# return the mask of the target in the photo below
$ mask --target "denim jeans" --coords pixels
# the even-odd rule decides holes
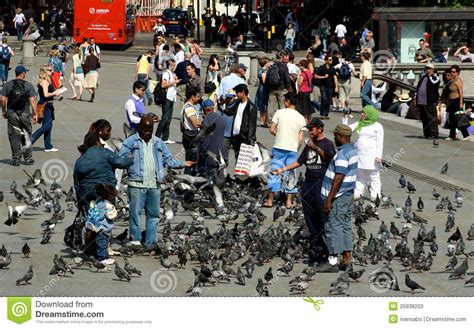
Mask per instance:
[[[321,258],[326,258],[328,255],[328,251],[324,239],[324,215],[322,211],[324,204],[322,200],[321,193],[322,182],[324,177],[322,177],[317,181],[305,181],[303,185],[301,194],[302,198],[302,203],[305,220],[307,226],[310,234],[310,246],[318,253]]]
[[[157,241],[157,228],[160,217],[160,188],[137,188],[129,186],[128,189],[128,194],[130,202],[130,241],[141,241],[141,219],[143,211],[145,209],[146,219],[146,225],[145,246],[149,246],[153,244]]]
[[[287,166],[297,160],[298,156],[297,152],[279,149],[274,147],[272,150],[272,159],[270,164],[270,174],[268,180],[268,188],[271,189],[271,192],[280,192],[281,188],[281,175],[273,175],[271,172],[277,169],[282,167]],[[285,192],[289,194],[293,194],[297,193],[296,182],[295,180],[295,185],[292,189],[288,189],[287,183],[285,186]],[[287,182],[290,172],[286,171],[283,175],[284,177],[284,181]],[[296,177],[296,172],[294,169],[293,173]]]
[[[293,52],[293,48],[294,40],[290,38],[287,38],[285,41],[285,49],[286,49],[291,52],[292,50]]]
[[[108,258],[108,246],[109,236],[101,231],[97,234],[97,235],[95,239],[96,244],[96,248],[97,260],[101,261]]]
[[[23,32],[23,24],[18,24],[17,22],[16,28],[17,36],[17,40],[20,41],[22,40]]]
[[[169,139],[169,133],[170,125],[172,118],[174,102],[173,102],[168,99],[166,99],[164,104],[162,106],[162,116],[161,121],[160,121],[156,131],[156,136],[161,138],[164,142],[165,141]]]
[[[8,79],[8,65],[0,63],[0,79],[2,82],[6,82]]]
[[[138,81],[141,81],[145,83],[146,84],[145,95],[145,105],[147,105],[149,100],[151,96],[149,91],[148,88],[149,83],[149,79],[146,78],[146,74],[138,74],[137,77]]]
[[[44,135],[44,144],[45,150],[48,150],[53,148],[53,146],[51,140],[51,134],[53,126],[52,113],[54,110],[53,106],[50,102],[45,105],[44,113],[44,117],[42,120],[42,126],[35,131],[32,136],[32,141],[33,145],[41,136],[42,135]]]
[[[325,218],[324,227],[326,244],[330,255],[337,255],[345,251],[352,251],[352,223],[351,225],[352,211],[354,206],[353,197],[353,193],[345,193],[339,197],[335,198],[332,204],[332,208],[329,214]],[[326,202],[326,197],[322,197],[323,204]]]
[[[362,100],[362,106],[370,105],[374,106],[374,104],[371,99],[372,80],[366,80],[360,93],[360,96]]]
[[[333,88],[322,85],[320,87],[321,98],[320,115],[323,116],[328,116],[332,97],[333,89]]]

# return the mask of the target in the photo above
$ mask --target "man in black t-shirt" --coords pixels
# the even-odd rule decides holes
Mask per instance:
[[[324,261],[328,255],[328,251],[324,241],[323,204],[321,197],[321,190],[322,184],[325,174],[330,162],[336,153],[335,146],[331,141],[324,137],[324,124],[319,118],[313,118],[311,122],[305,127],[308,129],[310,138],[308,143],[303,150],[297,161],[289,165],[274,171],[273,174],[279,174],[285,171],[297,168],[304,164],[306,166],[305,179],[301,193],[304,216],[310,235],[310,250],[309,248],[310,263]]]
[[[326,55],[325,58],[325,64],[321,66],[316,70],[316,74],[314,76],[315,79],[319,80],[320,84],[321,100],[320,118],[323,120],[325,119],[329,119],[329,112],[331,101],[333,95],[338,93],[338,82],[336,72],[333,65],[333,60],[332,56]]]

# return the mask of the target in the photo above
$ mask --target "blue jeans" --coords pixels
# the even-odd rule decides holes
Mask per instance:
[[[285,49],[290,50],[288,51],[293,51],[294,40],[290,38],[287,38],[285,41]]]
[[[6,82],[8,79],[8,65],[0,63],[0,79],[2,82]]]
[[[374,104],[371,99],[372,80],[366,80],[360,93],[360,96],[362,100],[362,106],[370,105],[374,106]]]
[[[17,40],[20,41],[22,40],[23,30],[23,24],[17,24],[16,27],[17,36]]]
[[[42,120],[42,126],[35,131],[32,136],[32,141],[33,145],[43,134],[44,136],[44,146],[46,151],[53,148],[51,140],[51,135],[53,124],[52,114],[54,110],[52,103],[46,103],[44,111],[44,117]]]
[[[173,102],[168,99],[166,99],[164,104],[162,106],[162,116],[161,121],[160,121],[156,131],[156,136],[161,138],[164,142],[165,141],[169,139],[169,133],[170,125],[172,118],[174,102]]]
[[[280,175],[275,175],[271,174],[271,172],[277,169],[282,167],[287,166],[297,160],[298,156],[297,152],[279,149],[274,147],[272,150],[272,159],[270,164],[270,173],[267,185],[271,192],[280,192],[281,188],[281,179]],[[293,194],[297,193],[296,183],[295,187],[290,190],[287,185],[285,188],[285,192],[289,194]],[[283,174],[285,182],[287,182],[289,175],[289,171],[287,171]],[[296,175],[296,171],[294,170],[294,175]]]
[[[322,85],[320,87],[321,98],[320,113],[321,116],[328,116],[332,97],[333,89],[333,88]]]
[[[353,193],[346,193],[333,200],[331,212],[325,217],[324,227],[326,244],[330,255],[337,255],[345,251],[352,251],[352,223],[351,225],[352,211],[354,206],[353,197]],[[322,197],[323,204],[326,202],[326,197]]]
[[[327,258],[328,252],[324,239],[324,221],[325,217],[322,211],[324,204],[322,200],[321,193],[322,182],[324,177],[322,177],[317,181],[306,181],[303,183],[301,195],[304,216],[307,227],[310,234],[310,245],[318,254],[322,258]]]
[[[108,246],[109,236],[101,231],[96,235],[95,241],[96,245],[97,261],[101,261],[108,258]]]
[[[138,81],[140,81],[145,82],[146,86],[145,95],[145,105],[149,104],[148,103],[149,98],[150,100],[151,95],[148,89],[149,81],[150,80],[146,78],[146,74],[138,74],[137,77]]]
[[[141,219],[143,211],[145,209],[146,219],[146,227],[145,246],[149,246],[153,244],[157,241],[157,228],[160,217],[160,188],[137,188],[129,186],[128,189],[128,194],[130,202],[130,241],[141,241]]]

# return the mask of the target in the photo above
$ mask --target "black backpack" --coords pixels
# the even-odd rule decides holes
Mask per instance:
[[[273,63],[269,68],[267,72],[265,83],[266,86],[270,89],[278,89],[282,84],[283,80],[281,76],[280,71],[281,71],[278,65],[279,64]]]
[[[163,75],[168,72],[164,72],[161,76],[153,92],[153,96],[155,104],[158,105],[162,105],[164,104],[166,100],[167,88],[162,88],[162,85]]]
[[[29,95],[28,91],[26,87],[26,82],[20,79],[14,79],[13,82],[13,87],[7,96],[8,98],[8,108],[13,111],[20,112],[24,111],[27,106],[29,102]]]
[[[348,63],[342,63],[339,69],[339,78],[342,80],[346,80],[350,78],[351,76],[351,69]]]

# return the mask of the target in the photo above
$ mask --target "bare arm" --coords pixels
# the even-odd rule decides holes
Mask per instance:
[[[323,208],[323,212],[327,214],[329,213],[332,208],[332,203],[334,198],[339,190],[345,176],[345,175],[338,173],[336,173],[332,183],[331,189],[328,196],[325,204]]]
[[[6,108],[7,102],[7,98],[5,96],[1,96],[0,101],[1,101],[2,113],[4,118],[8,117],[7,116],[7,112]]]
[[[272,134],[274,136],[276,136],[277,132],[277,123],[273,122],[272,123],[269,129],[271,135]]]
[[[304,130],[302,130],[299,132],[298,139],[298,148],[301,147],[301,146],[304,142],[304,138],[305,134]]]
[[[457,85],[460,101],[460,109],[463,109],[464,105],[463,92],[463,84],[461,80],[458,80],[456,84],[456,87]]]
[[[53,97],[58,95],[60,94],[55,91],[51,93],[48,92],[49,83],[45,80],[41,80],[40,84],[42,88],[44,96],[47,97]]]
[[[201,123],[197,117],[198,116],[194,115],[190,117],[188,117],[188,118],[192,124],[195,128],[199,128],[201,127]]]

